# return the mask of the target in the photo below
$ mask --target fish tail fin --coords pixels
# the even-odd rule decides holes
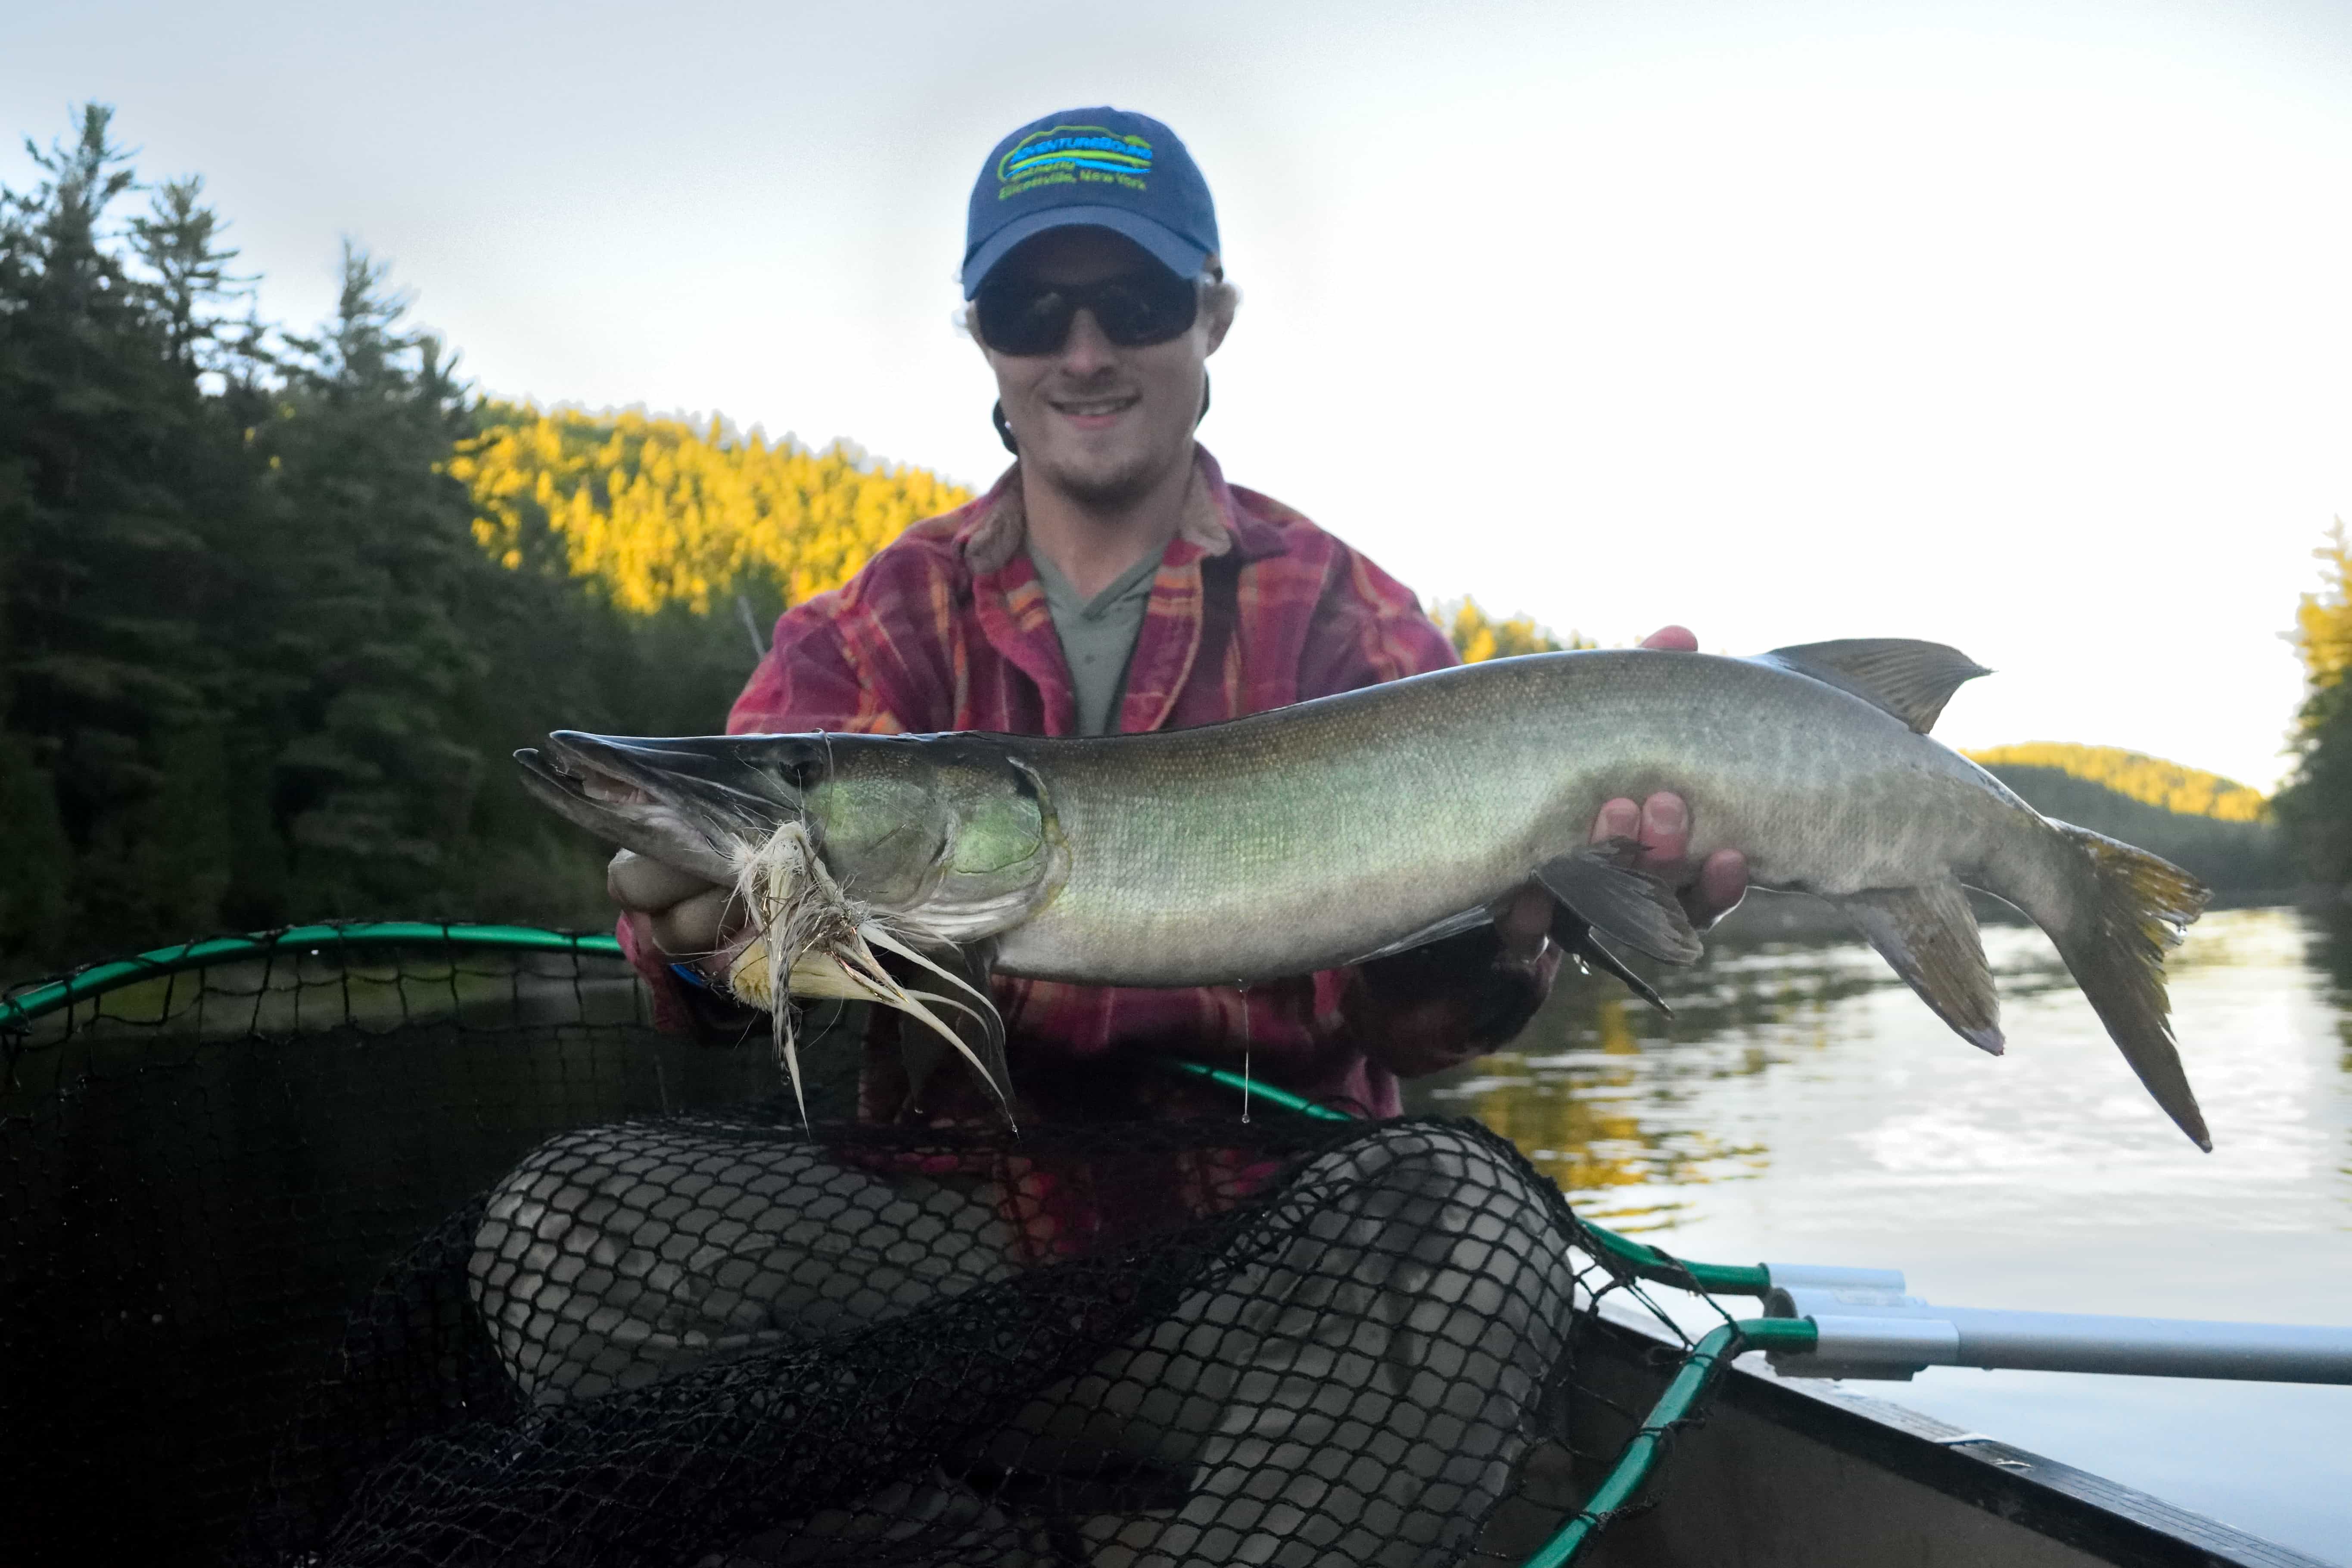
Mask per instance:
[[[2133,1069],[2163,1110],[2202,1150],[2211,1150],[2210,1136],[2180,1060],[2170,1021],[2163,966],[2164,955],[2204,909],[2210,891],[2189,873],[2153,855],[2090,830],[2053,820],[2050,824],[2088,864],[2087,909],[2079,900],[2074,920],[2054,927],[2043,921],[2070,971]]]

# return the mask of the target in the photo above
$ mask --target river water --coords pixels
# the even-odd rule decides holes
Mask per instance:
[[[2352,933],[2285,909],[2210,913],[2169,963],[2177,1029],[2217,1147],[2209,1156],[2188,1143],[2143,1092],[2038,931],[1989,923],[1984,944],[2000,982],[2009,1054],[1991,1059],[1948,1033],[1866,946],[1841,940],[1775,940],[1735,916],[1698,967],[1660,978],[1676,1016],[1662,1018],[1604,981],[1565,985],[1514,1049],[1416,1086],[1416,1108],[1475,1115],[1512,1137],[1590,1217],[1696,1260],[1838,1263],[1903,1268],[1914,1294],[1942,1304],[2273,1321],[2352,1322]],[[2132,1485],[2331,1562],[2352,1563],[2352,1388],[1930,1368],[1913,1382],[1852,1385]]]

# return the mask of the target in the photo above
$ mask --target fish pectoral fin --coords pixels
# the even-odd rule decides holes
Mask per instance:
[[[1596,932],[1667,963],[1690,963],[1702,954],[1702,943],[1670,885],[1633,864],[1639,847],[1627,839],[1613,839],[1585,847],[1544,863],[1535,872],[1537,881]]]
[[[1638,996],[1668,1018],[1674,1017],[1673,1010],[1654,988],[1595,936],[1589,922],[1564,905],[1558,905],[1555,910],[1549,934],[1553,942],[1568,955],[1615,976]]]
[[[1444,918],[1372,951],[1362,953],[1347,961],[1349,964],[1360,964],[1391,956],[1473,931],[1492,921],[1492,911],[1485,906],[1478,906]]]
[[[1837,640],[1774,649],[1759,658],[1845,691],[1901,720],[1916,733],[1928,734],[1955,689],[1968,680],[1991,672],[1962,653],[1946,645],[1910,639],[1870,638]]]
[[[1982,952],[1977,922],[1959,882],[1949,879],[1911,888],[1874,889],[1832,900],[1927,1005],[1964,1039],[1992,1055],[2001,1055],[2005,1047],[1999,1023],[1999,1004],[1993,979]]]

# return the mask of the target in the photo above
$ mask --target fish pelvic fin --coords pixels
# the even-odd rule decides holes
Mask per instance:
[[[1982,951],[1978,925],[1959,882],[1948,879],[1909,888],[1872,889],[1835,900],[1841,910],[1923,1001],[1959,1036],[1990,1055],[2002,1055],[2004,1047],[1994,982]]]
[[[1595,935],[1590,923],[1564,905],[1556,905],[1549,933],[1552,941],[1570,958],[1614,975],[1640,998],[1670,1020],[1675,1016],[1672,1008],[1654,988]]]
[[[1968,680],[1991,672],[1962,653],[1946,645],[1911,639],[1871,638],[1837,640],[1778,648],[1760,658],[1845,691],[1898,718],[1916,733],[1928,734],[1954,691]]]
[[[1703,951],[1702,943],[1671,886],[1633,864],[1641,849],[1633,840],[1619,838],[1589,845],[1546,862],[1536,869],[1536,879],[1594,931],[1663,961],[1681,964],[1696,962]]]
[[[2049,824],[2088,859],[2093,904],[2066,927],[2050,931],[2061,955],[2127,1062],[2161,1108],[2201,1150],[2211,1151],[2210,1133],[2182,1065],[2171,1025],[2163,969],[2163,956],[2203,910],[2210,891],[2190,874],[2156,856],[2082,827],[2053,820]]]

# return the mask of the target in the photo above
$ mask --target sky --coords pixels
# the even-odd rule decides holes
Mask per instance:
[[[1675,620],[1726,653],[1854,635],[1949,641],[1998,671],[1956,698],[1937,732],[1956,746],[2060,739],[2131,747],[2272,786],[2301,683],[2287,632],[2326,529],[2352,507],[2352,7],[2332,0],[1960,3],[1657,0],[1230,3],[1143,8],[1032,4],[477,5],[82,0],[0,20],[0,129],[52,139],[79,101],[109,101],[147,177],[201,173],[275,320],[307,326],[328,310],[343,236],[381,256],[485,394],[708,414],[986,483],[1001,469],[985,364],[954,324],[966,193],[997,137],[1050,110],[1109,101],[1173,124],[1211,181],[1242,316],[1217,358],[1204,438],[1234,480],[1280,497],[1360,547],[1429,600],[1460,595],[1617,644]],[[26,187],[30,163],[0,150],[0,184]]]

